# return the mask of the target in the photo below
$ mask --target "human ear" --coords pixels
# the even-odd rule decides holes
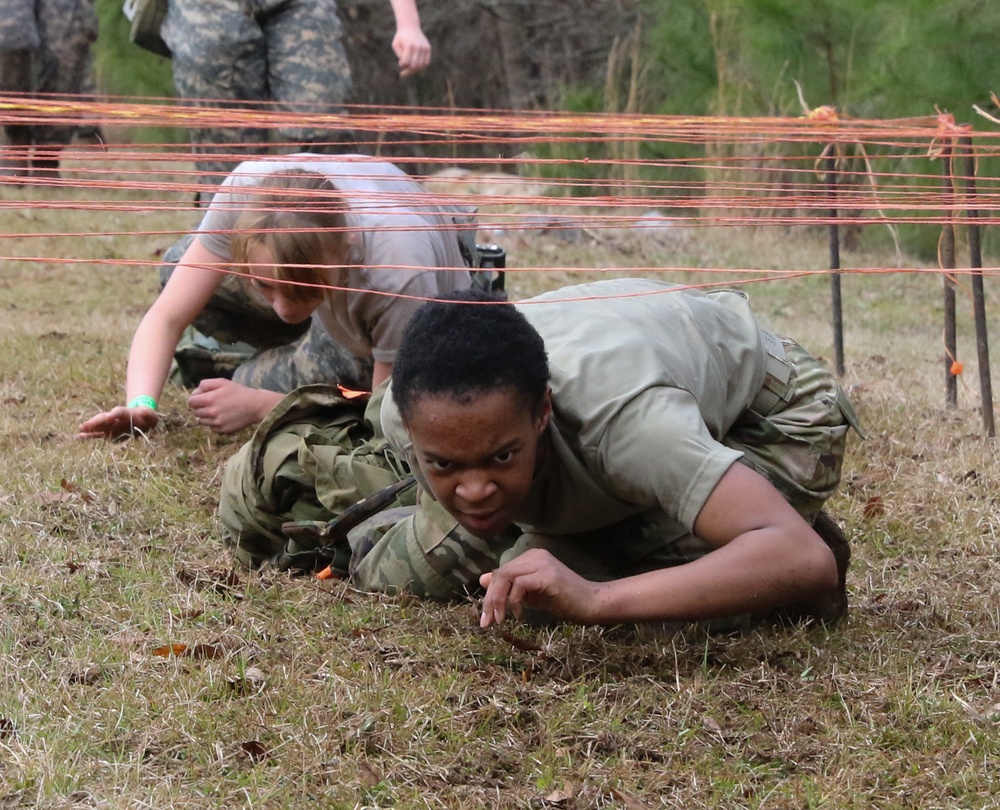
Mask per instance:
[[[535,422],[535,428],[538,436],[542,435],[546,429],[552,413],[551,392],[551,388],[547,387],[538,411]]]

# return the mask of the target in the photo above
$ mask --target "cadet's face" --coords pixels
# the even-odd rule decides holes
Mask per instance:
[[[462,403],[449,396],[424,396],[417,400],[406,426],[412,441],[418,465],[434,496],[464,528],[476,536],[487,537],[498,534],[506,528],[529,493],[538,458],[540,440],[552,411],[547,393],[540,414],[534,414],[512,390],[500,389],[477,397],[467,403]]]
[[[308,319],[321,302],[320,298],[304,301],[292,301],[287,298],[288,284],[276,281],[275,260],[270,250],[260,244],[251,244],[247,252],[247,260],[252,266],[249,271],[253,274],[250,284],[261,293],[281,320],[287,323],[299,323]]]

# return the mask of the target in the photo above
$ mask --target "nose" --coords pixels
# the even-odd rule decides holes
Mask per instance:
[[[497,485],[488,474],[482,471],[468,471],[462,478],[456,487],[456,495],[463,500],[466,505],[473,506],[486,502],[497,490]]]
[[[287,323],[296,323],[303,320],[302,312],[302,308],[295,303],[289,301],[279,293],[272,293],[270,300],[272,308],[279,318]]]

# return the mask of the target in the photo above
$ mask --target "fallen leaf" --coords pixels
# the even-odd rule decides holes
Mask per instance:
[[[885,514],[886,508],[883,499],[879,496],[871,496],[866,502],[863,508],[863,514],[866,519],[871,519]]]
[[[81,672],[71,673],[67,679],[68,683],[73,684],[91,685],[100,680],[104,673],[103,667],[95,665],[89,667]]]
[[[244,755],[248,758],[250,762],[255,764],[260,762],[268,757],[268,750],[258,741],[252,740],[240,744],[240,748]]]
[[[74,499],[74,494],[67,492],[54,492],[45,490],[37,493],[37,498],[46,503],[64,503]]]
[[[239,577],[234,569],[218,569],[202,571],[182,567],[177,569],[176,576],[182,583],[198,590],[212,590],[219,594],[233,597],[239,599],[243,599],[243,594],[238,590],[241,584]]]
[[[225,656],[225,651],[217,645],[200,643],[188,648],[183,654],[185,657],[189,657],[201,660],[212,659],[218,659]]]
[[[543,799],[546,804],[557,805],[562,805],[573,799],[573,788],[570,783],[566,783],[563,789],[554,791]]]
[[[382,777],[370,763],[363,759],[358,762],[358,775],[364,785],[368,787],[372,787],[378,784],[382,781]]]
[[[180,656],[202,660],[223,658],[226,650],[217,645],[200,643],[189,646],[183,643],[174,643],[156,647],[152,651],[152,655],[160,657]]]
[[[0,808],[6,810],[19,807],[25,804],[23,791],[18,791],[0,796]]]
[[[613,798],[617,801],[623,804],[626,810],[648,810],[649,806],[643,803],[639,800],[633,797],[623,793],[619,789],[612,788],[610,792]]]
[[[86,502],[90,502],[94,499],[92,494],[82,489],[77,485],[62,478],[60,482],[62,489],[69,493],[78,495],[83,500]]]
[[[723,736],[722,727],[715,719],[710,716],[704,716],[703,722],[706,728],[722,737]]]
[[[227,681],[229,687],[236,694],[241,695],[256,694],[266,685],[266,678],[263,672],[257,667],[249,667],[243,672],[242,677],[232,678]]]
[[[155,656],[164,657],[179,656],[185,652],[187,648],[187,644],[178,643],[159,646],[153,649],[151,654]]]

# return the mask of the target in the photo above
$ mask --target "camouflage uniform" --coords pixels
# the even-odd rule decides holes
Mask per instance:
[[[451,598],[464,592],[478,577],[533,546],[542,545],[575,570],[592,580],[606,580],[689,562],[706,554],[711,548],[689,532],[678,533],[676,523],[657,507],[593,531],[563,536],[506,536],[485,541],[468,534],[437,502],[425,497],[418,513],[389,526],[376,517],[351,532],[351,546],[375,549],[357,567],[352,579],[359,589],[390,592],[402,589],[432,598]],[[748,412],[721,441],[726,446],[743,453],[739,461],[765,476],[811,524],[818,518],[823,503],[837,490],[848,428],[858,420],[830,371],[797,344],[785,340],[786,356],[794,371],[787,383],[769,382],[778,391],[780,407],[769,413]]]
[[[41,93],[80,94],[88,85],[87,77],[91,68],[90,49],[98,34],[98,23],[93,0],[0,0],[0,91],[24,94]],[[30,163],[36,170],[52,172],[58,168],[58,150],[71,141],[76,125],[61,124],[5,124],[4,129],[8,143],[15,148],[6,163],[19,174],[27,174],[29,149],[36,147]],[[17,168],[10,161],[20,161]]]
[[[298,324],[284,323],[262,296],[252,294],[244,279],[234,275],[225,275],[218,290],[184,333],[175,351],[170,378],[173,384],[192,389],[206,378],[225,377],[250,387],[285,393],[320,380],[336,381],[348,389],[366,390],[370,387],[373,365],[370,359],[356,357],[333,340],[325,329],[314,319]],[[160,268],[161,287],[165,285],[177,263],[196,235],[190,234],[177,242],[163,254],[165,263]]]
[[[512,545],[497,543],[498,557],[485,559],[479,539],[470,548],[468,535],[435,503],[435,512],[412,517],[387,529],[360,525],[354,534],[372,533],[373,550],[357,568],[353,581],[362,589],[385,591],[406,590],[427,596],[446,597],[460,594],[477,575],[539,543],[590,579],[608,579],[689,562],[707,554],[711,548],[692,533],[695,520],[716,485],[735,461],[762,473],[807,521],[814,524],[839,481],[848,430],[858,425],[854,411],[834,376],[802,347],[759,327],[743,295],[729,291],[709,294],[675,290],[663,297],[669,285],[632,279],[569,287],[531,300],[534,305],[548,298],[553,304],[518,307],[544,338],[552,376],[553,414],[544,440],[548,451],[529,498],[513,519],[527,534]],[[389,390],[381,414],[382,428],[391,443],[421,477]],[[838,570],[847,563],[838,556]]]
[[[190,388],[206,377],[230,377],[241,384],[285,393],[305,383],[336,382],[351,389],[369,390],[375,361],[392,363],[404,328],[421,300],[471,285],[465,262],[475,255],[475,219],[472,211],[418,200],[426,194],[419,184],[393,164],[358,155],[326,156],[303,154],[280,159],[243,161],[222,183],[200,224],[198,234],[181,239],[165,253],[160,279],[164,285],[193,239],[224,263],[231,260],[232,234],[239,224],[239,210],[253,202],[253,192],[263,173],[305,169],[321,173],[344,195],[346,224],[357,236],[351,239],[350,253],[341,269],[329,268],[341,290],[325,297],[314,312],[311,324],[285,325],[246,278],[227,274],[178,347],[172,380]],[[487,270],[477,276],[489,283]]]
[[[234,106],[276,101],[274,111],[339,112],[352,86],[349,66],[341,40],[342,30],[335,0],[218,0],[210,5],[196,0],[171,0],[162,35],[172,52],[174,81],[178,95],[194,106]],[[246,155],[266,153],[269,131],[247,125],[233,128],[210,127],[190,129],[193,151],[205,157],[196,163],[207,184],[218,184],[239,161],[211,156],[235,153]],[[277,138],[298,144],[324,144],[341,139],[337,132],[289,125],[278,130]]]
[[[251,438],[226,464],[219,504],[224,543],[238,560],[249,566],[258,566],[282,553],[295,554],[306,547],[283,536],[282,525],[288,521],[324,521],[339,516],[351,505],[403,479],[409,472],[408,465],[396,455],[381,433],[378,416],[385,385],[376,390],[369,399],[344,399],[337,389],[324,385],[311,385],[296,390],[284,398],[259,425]],[[400,507],[415,502],[412,491],[399,498]],[[342,573],[346,574],[351,551],[345,547]],[[398,521],[405,515],[391,510],[385,514]]]
[[[718,440],[720,458],[745,464],[766,477],[835,550],[842,588],[849,550],[840,531],[819,511],[838,486],[848,429],[857,426],[857,418],[841,387],[823,364],[790,339],[771,342],[766,353],[748,343],[743,365],[749,366],[742,385],[730,384],[729,391],[741,390],[729,408],[735,415]],[[444,508],[426,494],[426,487],[416,508],[396,509],[374,516],[348,534],[350,579],[359,589],[390,592],[404,590],[420,596],[448,599],[476,588],[479,576],[539,542],[513,527],[502,536],[484,539],[468,534]],[[661,508],[625,504],[620,517],[602,523],[598,516],[610,508],[589,509],[605,495],[591,490],[589,497],[569,498],[582,518],[578,531],[544,538],[544,546],[581,574],[596,581],[686,563],[708,553],[708,547]],[[256,505],[237,520],[228,520],[228,531],[249,537],[246,527],[267,522],[267,498],[261,497],[275,477],[253,458],[263,459],[268,443],[289,441],[308,457],[307,444],[277,430],[252,455],[231,460],[223,488],[223,501],[232,500],[235,492],[242,503]],[[570,416],[563,422],[556,385],[555,411],[548,432],[550,451],[557,442],[576,441],[583,430]],[[379,427],[394,444],[396,458],[414,464],[405,443],[399,441],[400,424],[389,401],[378,415]],[[579,393],[597,402],[602,400],[603,387],[585,378]],[[573,378],[579,370],[561,354],[551,362],[564,366],[563,374]],[[317,496],[325,486],[316,474],[295,476],[317,487]],[[638,427],[651,436],[659,428],[655,423]],[[843,605],[834,605],[830,617],[842,615]],[[375,420],[374,407],[369,405],[368,419]],[[322,509],[309,518],[323,520]],[[678,349],[683,357],[686,351],[682,340]],[[284,458],[295,456],[287,446]],[[544,490],[551,482],[547,479],[539,485]]]

